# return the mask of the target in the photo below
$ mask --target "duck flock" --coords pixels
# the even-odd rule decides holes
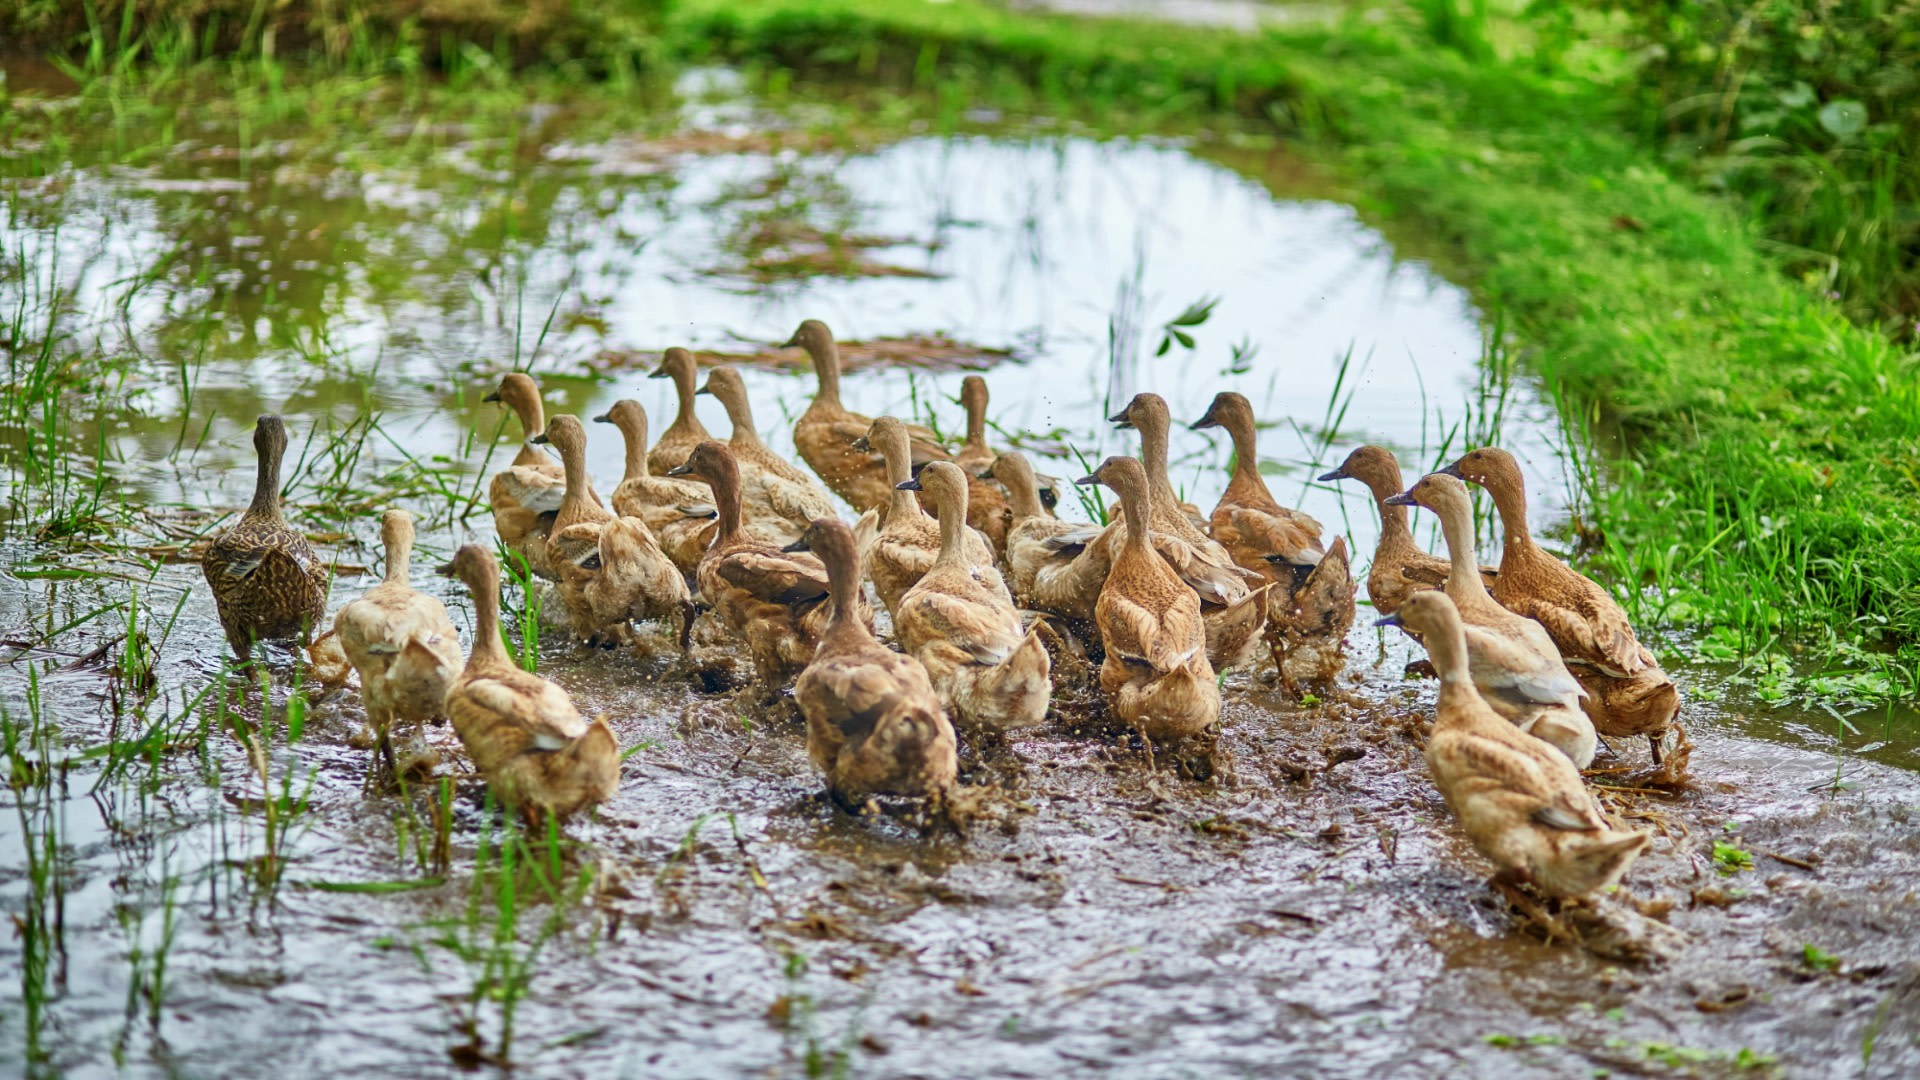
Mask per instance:
[[[1043,721],[1054,697],[1055,666],[1091,658],[1107,713],[1153,746],[1209,746],[1219,733],[1224,671],[1267,667],[1291,693],[1326,687],[1341,670],[1357,594],[1343,537],[1325,544],[1319,522],[1274,500],[1258,470],[1255,415],[1243,395],[1222,392],[1192,427],[1225,429],[1235,447],[1233,475],[1211,516],[1180,502],[1168,478],[1169,407],[1157,394],[1141,393],[1111,420],[1140,434],[1141,457],[1112,456],[1075,484],[1105,486],[1118,501],[1106,526],[1057,519],[1058,489],[1020,454],[988,446],[986,381],[966,378],[967,440],[955,452],[927,427],[851,413],[840,404],[840,357],[828,327],[809,319],[788,343],[810,354],[819,389],[792,433],[809,474],[760,440],[738,371],[718,366],[705,377],[689,350],[669,348],[654,375],[675,380],[679,415],[652,445],[643,408],[623,400],[601,417],[625,437],[625,477],[604,501],[587,475],[585,426],[574,416],[545,417],[537,385],[516,371],[489,397],[516,412],[527,439],[488,489],[501,551],[520,571],[551,581],[578,639],[638,645],[634,624],[664,623],[686,655],[746,654],[755,694],[791,698],[806,721],[808,755],[841,805],[865,808],[883,797],[943,803],[956,783],[959,739],[988,740]],[[1321,481],[1358,480],[1372,491],[1382,524],[1365,589],[1382,625],[1398,625],[1425,647],[1441,688],[1426,754],[1434,780],[1469,838],[1508,884],[1529,884],[1551,896],[1580,896],[1618,883],[1650,836],[1609,822],[1581,777],[1600,739],[1645,735],[1655,763],[1679,710],[1679,693],[1604,589],[1534,543],[1518,463],[1500,448],[1478,448],[1407,489],[1391,452],[1363,445]],[[499,800],[531,821],[565,818],[614,795],[620,750],[606,719],[586,719],[562,687],[515,664],[500,630],[501,565],[493,550],[469,543],[442,570],[471,590],[476,622],[467,655],[442,603],[409,585],[412,518],[396,509],[384,517],[385,580],[341,609],[311,652],[357,672],[381,768],[395,768],[390,731],[447,719]],[[323,622],[331,571],[281,515],[278,474],[288,435],[280,417],[261,416],[255,430],[258,483],[246,516],[213,539],[203,563],[231,647],[244,661],[258,640],[305,638]],[[1469,482],[1489,492],[1505,529],[1498,570],[1477,566]],[[1421,551],[1409,530],[1407,506],[1438,515],[1449,557]],[[693,411],[697,393],[716,396],[733,424],[728,441],[712,439]],[[892,623],[892,643],[877,637],[868,583]],[[851,523],[839,516],[834,495],[862,514]]]

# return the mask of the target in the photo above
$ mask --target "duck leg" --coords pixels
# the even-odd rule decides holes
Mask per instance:
[[[1153,743],[1142,725],[1137,724],[1133,726],[1141,739],[1148,768],[1150,772],[1158,771]]]
[[[1662,750],[1662,741],[1666,732],[1650,733],[1647,735],[1652,762],[1655,766],[1661,765],[1663,757]]]
[[[698,607],[693,601],[687,600],[680,605],[682,618],[678,641],[680,650],[684,656],[689,653],[691,646],[694,624],[698,614]]]

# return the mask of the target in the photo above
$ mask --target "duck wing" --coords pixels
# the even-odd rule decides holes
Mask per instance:
[[[1567,662],[1594,668],[1609,676],[1624,677],[1637,674],[1652,665],[1651,654],[1640,646],[1624,612],[1603,594],[1597,598],[1587,594],[1564,602],[1533,594],[1514,605],[1513,611],[1540,622]],[[1595,592],[1599,588],[1581,577]]]
[[[764,601],[789,606],[793,606],[826,597],[828,590],[828,578],[823,564],[808,553],[783,553],[770,548],[749,548],[730,552],[716,565],[716,571],[723,581]]]
[[[464,688],[468,701],[492,714],[495,722],[513,725],[527,732],[535,749],[546,751],[561,750],[586,733],[589,727],[564,690],[537,675],[515,671],[475,678],[467,682]]]

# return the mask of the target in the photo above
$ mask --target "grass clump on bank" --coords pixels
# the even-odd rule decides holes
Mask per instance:
[[[1762,250],[1745,207],[1678,182],[1635,136],[1616,85],[1535,55],[1527,63],[1494,63],[1483,49],[1435,49],[1418,15],[1269,30],[1252,37],[1194,28],[1012,14],[969,0],[931,6],[910,0],[770,0],[747,7],[696,0],[679,7],[671,35],[678,50],[773,61],[807,72],[905,80],[958,100],[1022,94],[1045,109],[1101,101],[1192,119],[1234,113],[1296,136],[1354,180],[1371,211],[1412,222],[1449,242],[1484,306],[1501,311],[1530,364],[1574,416],[1619,439],[1622,455],[1590,483],[1575,529],[1586,556],[1645,620],[1737,626],[1748,649],[1761,649],[1784,630],[1827,630],[1833,639],[1905,644],[1920,638],[1920,540],[1905,523],[1919,484],[1911,464],[1920,445],[1920,387],[1914,358],[1878,331],[1854,324],[1824,293],[1788,279]]]

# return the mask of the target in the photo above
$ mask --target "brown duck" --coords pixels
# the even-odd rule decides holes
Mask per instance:
[[[732,426],[728,446],[740,470],[743,523],[749,531],[773,544],[784,545],[796,539],[817,517],[838,516],[831,494],[819,482],[780,456],[762,440],[755,426],[747,389],[738,370],[728,365],[712,369],[699,393],[712,395],[724,406]]]
[[[887,477],[887,467],[877,453],[855,450],[852,443],[864,436],[872,424],[871,418],[845,410],[840,398],[840,357],[832,333],[824,323],[810,319],[802,323],[785,347],[803,347],[810,356],[818,382],[816,396],[795,425],[794,442],[801,457],[830,489],[862,513],[886,506],[894,490]],[[920,425],[908,425],[913,463],[951,459],[935,433]]]
[[[698,381],[698,363],[693,353],[682,347],[673,347],[666,350],[659,366],[650,373],[650,378],[672,378],[678,401],[678,410],[670,426],[663,432],[648,454],[648,466],[652,475],[663,476],[683,463],[694,447],[712,437],[696,415],[695,398]]]
[[[960,720],[976,730],[999,732],[1035,725],[1044,720],[1052,694],[1051,660],[1038,628],[1026,630],[996,567],[969,554],[966,475],[952,462],[932,462],[902,487],[927,491],[937,506],[941,545],[932,566],[904,593],[894,613],[895,631],[904,649],[923,662],[939,694]]]
[[[656,536],[659,546],[687,578],[691,577],[717,528],[717,512],[710,504],[710,492],[701,484],[652,474],[648,458],[648,417],[637,401],[621,400],[594,421],[614,424],[621,431],[625,446],[624,476],[609,498],[617,515],[641,519]]]
[[[806,553],[791,553],[752,538],[741,526],[738,468],[727,446],[710,440],[697,446],[686,462],[669,473],[708,483],[720,516],[716,538],[699,565],[696,575],[701,596],[729,631],[746,644],[760,682],[769,690],[782,690],[810,660],[828,621],[830,584],[822,561]],[[872,619],[862,597],[856,597],[850,605],[865,620]]]
[[[1661,760],[1660,742],[1677,717],[1681,701],[1676,687],[1637,638],[1624,612],[1602,587],[1538,546],[1529,530],[1524,480],[1517,462],[1504,449],[1480,448],[1469,452],[1442,472],[1485,488],[1493,499],[1502,521],[1504,541],[1501,563],[1491,591],[1500,604],[1543,625],[1588,696],[1582,701],[1599,733],[1612,738],[1646,734],[1655,763]]]
[[[361,695],[381,755],[389,769],[395,765],[389,732],[396,723],[413,723],[417,732],[426,724],[444,718],[446,693],[464,665],[458,635],[441,600],[414,589],[409,580],[410,558],[416,534],[411,517],[406,511],[395,509],[384,514],[382,532],[386,556],[385,579],[337,612],[332,629],[361,682]]]
[[[1380,534],[1367,579],[1368,597],[1373,607],[1382,615],[1393,614],[1413,591],[1443,587],[1450,567],[1449,561],[1422,550],[1413,539],[1405,506],[1388,502],[1402,492],[1404,479],[1393,452],[1378,446],[1364,445],[1351,452],[1339,468],[1317,477],[1322,483],[1353,478],[1365,484],[1374,498],[1380,521]],[[1479,571],[1490,590],[1496,571],[1483,566]]]
[[[795,698],[808,726],[808,756],[826,777],[831,793],[845,805],[856,805],[874,795],[939,797],[953,785],[957,772],[955,733],[920,661],[886,647],[874,638],[862,598],[859,558],[852,530],[835,518],[821,518],[787,549],[790,554],[810,552],[822,563],[830,583],[829,616],[815,652],[796,682]]]
[[[1106,652],[1098,678],[1117,715],[1154,741],[1200,735],[1218,721],[1222,699],[1208,655],[1198,596],[1155,548],[1147,475],[1137,460],[1118,456],[1106,459],[1095,473],[1076,482],[1106,484],[1122,501],[1127,527],[1096,602],[1095,618]]]
[[[531,377],[518,371],[504,374],[496,390],[482,400],[501,404],[512,410],[522,426],[523,441],[509,465],[490,480],[489,503],[493,513],[496,532],[507,548],[524,559],[532,572],[551,579],[553,575],[545,554],[554,516],[564,492],[562,466],[533,443],[546,427],[540,390]]]
[[[303,535],[288,525],[282,513],[279,486],[282,460],[288,439],[283,419],[273,414],[258,417],[253,440],[257,456],[256,487],[250,505],[240,520],[214,537],[202,560],[203,572],[216,601],[220,620],[234,654],[245,661],[256,640],[304,640],[323,618],[331,576]]]
[[[1617,830],[1602,816],[1571,760],[1548,744],[1521,732],[1487,706],[1470,675],[1467,645],[1458,612],[1444,593],[1429,590],[1412,595],[1397,614],[1380,620],[1382,625],[1402,625],[1418,634],[1441,678],[1440,698],[1426,754],[1434,780],[1473,845],[1499,869],[1496,882],[1533,885],[1554,896],[1583,896],[1617,883],[1650,841],[1650,832]]]
[[[997,456],[986,437],[989,391],[984,377],[969,374],[962,381],[960,400],[966,411],[966,440],[952,458],[968,479],[968,523],[987,538],[997,558],[1004,560],[1011,515],[1007,491],[991,477],[991,469]]]
[[[549,815],[562,819],[613,796],[618,784],[620,765],[618,743],[604,718],[586,721],[560,686],[516,666],[507,654],[499,624],[500,570],[491,552],[472,544],[461,547],[440,573],[459,578],[472,592],[475,615],[473,647],[464,670],[446,695],[446,710],[466,751],[501,801],[537,826]]]

